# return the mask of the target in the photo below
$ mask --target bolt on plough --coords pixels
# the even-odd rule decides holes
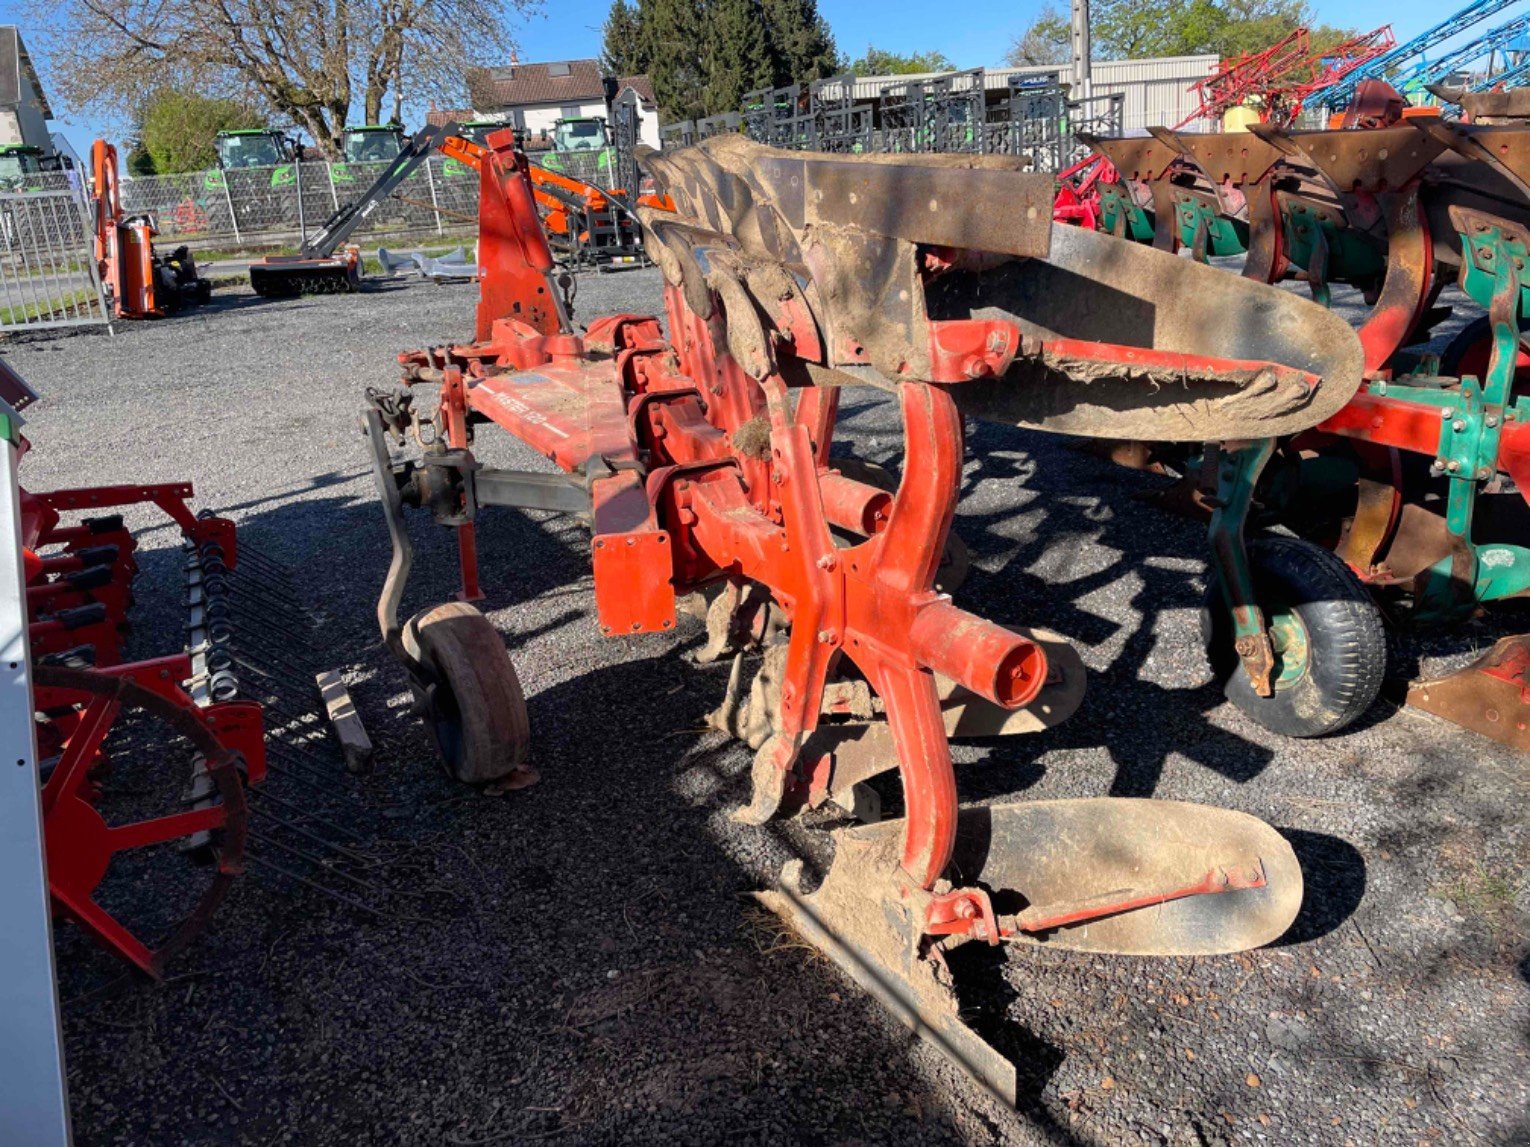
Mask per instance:
[[[1052,181],[1005,157],[845,157],[774,151],[731,136],[643,159],[671,210],[641,210],[647,252],[663,271],[665,318],[619,313],[576,327],[552,280],[556,265],[538,223],[523,154],[497,145],[480,164],[480,292],[474,342],[403,353],[400,386],[370,389],[362,421],[394,549],[377,616],[454,777],[477,784],[528,784],[526,705],[503,641],[478,611],[477,511],[488,504],[577,514],[589,523],[598,625],[607,636],[673,631],[680,596],[711,591],[709,652],[765,647],[759,678],[745,689],[738,667],[716,722],[756,745],[749,796],[734,816],[755,825],[827,804],[874,821],[861,781],[896,768],[903,788],[903,816],[835,831],[833,866],[811,892],[794,866],[761,899],[891,1009],[1003,1098],[1014,1100],[1015,1067],[959,1020],[944,954],[959,943],[1030,945],[1103,953],[1212,955],[1260,946],[1281,936],[1302,904],[1302,874],[1290,845],[1267,824],[1239,812],[1166,801],[1082,799],[959,808],[951,735],[1041,731],[1068,717],[1083,701],[1083,666],[1063,637],[1040,628],[1008,628],[965,611],[935,587],[959,494],[966,414],[1049,431],[1190,441],[1297,433],[1340,410],[1361,384],[1362,347],[1346,323],[1305,299],[1106,235],[1051,224]],[[897,395],[906,458],[895,491],[841,473],[830,453],[841,388],[871,386]],[[462,599],[400,621],[399,607],[414,558],[404,507],[421,508],[458,533]],[[487,468],[473,455],[474,436],[492,423],[557,463],[558,474]]]

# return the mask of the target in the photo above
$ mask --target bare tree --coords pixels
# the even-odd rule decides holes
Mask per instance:
[[[358,97],[366,123],[380,122],[390,98],[395,114],[409,84],[409,95],[460,99],[465,68],[476,63],[485,44],[508,61],[515,46],[509,21],[539,8],[542,0],[29,0],[29,16],[48,61],[51,85],[71,108],[89,108],[105,118],[125,121],[150,93],[168,86],[209,96],[249,99],[305,128],[322,148],[335,153]]]
[[[1012,43],[1004,60],[1010,66],[1047,65],[1067,63],[1071,57],[1070,25],[1068,16],[1052,3],[1047,3],[1037,13],[1031,24]]]

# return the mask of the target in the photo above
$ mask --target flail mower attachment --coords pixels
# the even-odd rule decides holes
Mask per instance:
[[[1014,159],[950,157],[853,158],[784,153],[721,137],[645,160],[676,212],[644,211],[647,249],[664,272],[669,339],[651,316],[609,315],[578,331],[558,303],[552,254],[538,225],[523,156],[502,145],[481,166],[481,293],[475,342],[402,354],[403,386],[371,393],[363,422],[395,552],[377,614],[386,642],[403,663],[454,772],[475,781],[513,774],[526,757],[519,684],[487,621],[460,601],[400,624],[398,609],[413,557],[402,508],[416,505],[457,530],[465,599],[477,596],[476,510],[487,503],[578,513],[591,524],[597,619],[607,636],[673,630],[679,594],[715,589],[736,648],[764,652],[744,707],[741,660],[720,723],[756,745],[749,795],[735,818],[752,825],[826,803],[871,820],[859,781],[896,767],[903,786],[903,817],[836,833],[834,865],[816,892],[804,890],[794,871],[765,901],[997,1093],[1014,1100],[1015,1069],[962,1024],[944,982],[944,952],[964,942],[1044,945],[1097,952],[1211,954],[1270,943],[1288,928],[1302,900],[1302,875],[1290,847],[1274,829],[1240,813],[1170,802],[1082,800],[959,809],[949,737],[963,730],[1042,731],[1068,716],[1082,700],[1081,664],[1056,633],[1003,627],[965,611],[933,588],[959,494],[964,455],[962,410],[973,405],[1027,425],[1188,427],[1309,424],[1346,399],[1359,379],[1354,335],[1313,305],[1249,283],[1247,321],[1201,310],[1202,333],[1157,300],[1207,269],[1112,239],[1051,227],[1051,178],[1025,174]],[[829,455],[840,387],[867,383],[893,390],[902,411],[906,461],[895,493],[846,477]],[[474,430],[491,422],[556,462],[561,476],[485,468],[471,453]],[[424,444],[417,460],[391,458],[389,442]],[[440,387],[434,407],[417,408],[416,387]],[[1114,308],[1086,301],[1097,276]],[[446,642],[428,636],[445,620],[459,632]],[[1124,330],[1139,344],[1099,341]]]

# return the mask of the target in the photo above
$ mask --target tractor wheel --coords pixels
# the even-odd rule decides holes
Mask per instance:
[[[525,764],[529,741],[529,720],[519,679],[500,635],[480,612],[467,603],[451,602],[420,613],[407,623],[403,637],[407,648],[439,678],[424,699],[425,719],[435,737],[447,773],[457,781],[478,785],[489,784],[504,788],[523,788],[538,780],[536,772]]]
[[[1253,541],[1248,548],[1253,585],[1265,615],[1275,653],[1274,690],[1270,697],[1259,696],[1235,653],[1231,621],[1219,587],[1213,579],[1202,610],[1202,631],[1214,674],[1223,682],[1225,696],[1248,717],[1274,732],[1291,737],[1318,737],[1344,728],[1368,710],[1380,691],[1386,662],[1386,644],[1380,612],[1365,588],[1336,554],[1310,543],[1285,536],[1267,536]]]
[[[935,578],[935,589],[940,593],[953,594],[967,579],[971,566],[970,550],[953,529],[948,535]],[[843,477],[896,494],[899,482],[898,475],[881,464],[853,457],[835,457],[830,460],[831,468],[839,471]]]

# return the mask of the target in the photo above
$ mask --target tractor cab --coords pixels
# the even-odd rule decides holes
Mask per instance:
[[[514,126],[511,121],[502,119],[484,119],[465,122],[458,125],[458,132],[459,136],[481,146],[488,146],[487,137],[491,134]]]
[[[555,123],[553,139],[553,149],[558,152],[602,151],[612,145],[606,121],[603,117],[572,117],[558,119]]]
[[[0,149],[0,187],[12,189],[27,183],[30,178],[42,173],[42,149],[29,145],[2,145]]]
[[[290,141],[281,132],[267,129],[242,129],[218,132],[216,139],[218,166],[224,170],[266,167],[274,167],[291,162],[294,157]]]
[[[344,134],[344,159],[348,163],[388,162],[397,157],[403,149],[405,140],[401,125],[394,123],[385,125],[372,124],[346,127]]]

